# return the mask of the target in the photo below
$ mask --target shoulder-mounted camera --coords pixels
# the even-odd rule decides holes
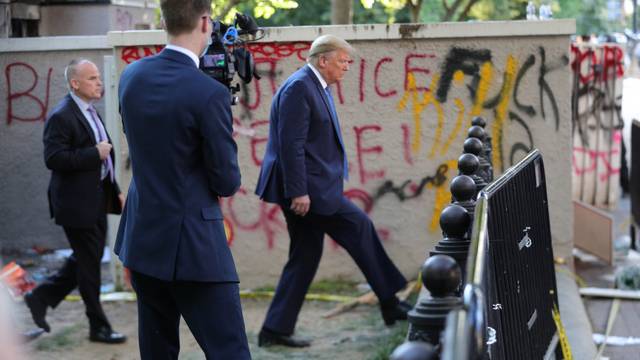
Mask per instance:
[[[250,83],[253,78],[260,79],[255,70],[254,60],[252,55],[244,45],[248,42],[258,40],[264,35],[263,29],[259,28],[252,17],[240,13],[236,13],[235,19],[232,25],[227,25],[219,21],[213,21],[212,42],[200,62],[200,69],[206,74],[225,85],[230,90],[231,102],[232,106],[238,103],[238,98],[235,94],[240,90],[240,84],[231,85],[236,73],[244,83]]]

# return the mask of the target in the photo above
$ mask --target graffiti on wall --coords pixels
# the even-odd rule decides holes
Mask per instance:
[[[457,161],[471,119],[481,114],[488,122],[487,130],[494,140],[493,162],[498,172],[515,163],[535,146],[531,128],[542,123],[551,131],[558,131],[561,119],[556,97],[548,79],[569,65],[569,58],[561,53],[549,58],[544,47],[537,47],[532,54],[511,54],[496,56],[491,49],[464,48],[453,46],[444,53],[411,51],[390,56],[388,52],[356,59],[351,68],[352,75],[346,81],[335,85],[338,111],[349,119],[343,122],[343,136],[349,152],[351,181],[345,185],[345,194],[368,213],[374,214],[379,205],[386,202],[414,202],[426,230],[437,232],[440,211],[450,202],[449,180],[457,174]],[[234,110],[234,136],[241,152],[250,161],[242,166],[259,168],[266,145],[269,127],[268,109],[280,83],[295,69],[303,66],[309,46],[308,42],[288,43],[257,43],[249,45],[255,59],[256,69],[261,78],[242,85],[240,104]],[[230,244],[237,242],[245,233],[254,233],[265,240],[267,248],[273,248],[278,240],[286,236],[286,226],[279,206],[258,201],[251,188],[243,186],[235,196],[222,201],[222,206]],[[163,46],[123,47],[119,59],[126,64],[161,51]],[[391,112],[394,118],[359,117],[356,109],[377,106]],[[393,241],[399,229],[381,223],[376,225],[383,239]]]
[[[624,53],[620,46],[611,44],[603,45],[571,45],[572,90],[573,154],[572,162],[573,170],[573,198],[603,208],[614,208],[617,203],[619,185],[623,121],[621,116],[622,80],[624,73],[623,61]]]
[[[7,125],[11,125],[15,121],[29,122],[38,121],[45,121],[49,106],[51,79],[53,70],[50,66],[39,73],[34,67],[24,62],[15,62],[6,66],[4,70],[6,85],[6,121]]]

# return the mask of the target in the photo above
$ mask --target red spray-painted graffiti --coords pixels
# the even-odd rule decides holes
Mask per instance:
[[[21,62],[17,62],[8,65],[5,69],[5,75],[7,86],[7,124],[10,125],[13,120],[26,122],[41,121],[45,121],[49,104],[50,88],[51,79],[53,68],[48,68],[45,82],[44,99],[40,98],[33,93],[38,85],[39,81],[38,73],[31,65]],[[14,102],[28,101],[29,104],[22,103],[19,108],[23,111],[36,111],[30,115],[16,113],[14,106]],[[14,89],[16,79],[23,81],[30,79],[21,89]]]
[[[594,81],[608,81],[614,78],[622,78],[624,74],[623,50],[618,46],[610,46],[604,45],[597,50],[592,47],[586,47],[582,48],[572,45],[571,50],[573,60],[571,64],[574,73],[578,75],[581,84],[587,84]],[[601,52],[602,56],[598,56],[597,52]]]
[[[270,204],[260,201],[258,207],[257,218],[253,219],[246,219],[245,212],[241,214],[236,208],[237,204],[236,201],[240,202],[253,201],[259,201],[252,194],[248,194],[244,188],[240,188],[238,192],[232,197],[223,199],[223,206],[224,212],[228,217],[228,224],[234,234],[235,228],[249,232],[262,231],[267,241],[267,245],[268,249],[272,249],[275,243],[275,239],[278,232],[281,232],[286,229],[286,226],[279,206],[275,204]]]
[[[356,143],[356,149],[358,164],[360,178],[360,182],[363,186],[369,180],[384,178],[385,174],[385,170],[383,169],[372,171],[367,171],[364,164],[364,154],[372,153],[373,154],[379,154],[383,152],[383,149],[381,145],[366,147],[363,145],[364,139],[364,133],[368,131],[380,132],[383,129],[378,125],[367,125],[353,128],[355,133]]]
[[[622,136],[619,130],[613,134],[613,141],[614,147],[607,151],[596,150],[577,146],[573,148],[573,155],[572,159],[574,174],[577,176],[582,176],[586,174],[590,174],[596,172],[598,168],[598,164],[601,164],[601,171],[598,175],[599,182],[607,182],[611,177],[620,173],[620,167],[612,165],[613,159],[620,156],[620,147]],[[586,157],[586,164],[581,164],[576,158],[581,158]]]
[[[129,64],[144,57],[154,55],[162,51],[165,45],[156,45],[152,47],[150,46],[129,46],[122,48],[121,59],[125,64]]]

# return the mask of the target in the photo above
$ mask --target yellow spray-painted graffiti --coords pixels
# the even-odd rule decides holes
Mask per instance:
[[[433,129],[433,142],[426,156],[431,160],[438,152],[440,156],[445,156],[457,139],[464,136],[466,127],[470,126],[471,119],[475,116],[480,116],[484,110],[489,92],[494,80],[494,68],[491,62],[487,61],[480,65],[479,78],[474,101],[468,112],[463,99],[458,97],[453,98],[452,102],[455,108],[455,122],[452,130],[444,142],[443,135],[446,120],[444,106],[436,97],[435,90],[440,80],[440,74],[434,74],[430,83],[430,90],[425,90],[418,87],[415,76],[411,73],[407,73],[407,88],[397,105],[397,111],[401,112],[411,110],[414,127],[411,137],[411,152],[415,155],[419,154],[422,148],[423,121],[429,118],[430,113],[424,113],[431,105],[435,111],[435,119],[436,123]],[[507,116],[515,82],[518,62],[514,56],[508,54],[503,75],[503,81],[494,110],[494,119],[488,123],[491,127],[491,135],[494,140],[493,155],[492,159],[494,168],[502,169],[502,137],[504,124]],[[438,229],[439,214],[452,199],[447,186],[442,185],[435,188],[435,198],[432,217],[428,227],[431,232]],[[453,81],[456,86],[464,86],[465,74],[458,69],[453,75]],[[449,160],[445,162],[449,167],[447,178],[453,178],[457,164],[457,160]]]
[[[502,139],[503,127],[514,86],[517,63],[516,59],[512,55],[508,55],[507,61],[504,73],[504,80],[500,96],[500,101],[495,112],[495,118],[493,122],[492,132],[492,136],[495,142],[493,154],[493,165],[494,169],[502,169],[502,157],[500,150],[502,147]]]
[[[435,154],[435,150],[439,144],[444,124],[444,112],[440,103],[434,97],[431,91],[424,92],[422,100],[419,99],[420,91],[416,86],[415,76],[410,72],[407,77],[408,81],[408,88],[405,92],[397,107],[399,112],[404,110],[411,99],[412,111],[414,123],[414,131],[411,144],[411,149],[413,154],[417,154],[421,149],[422,119],[422,113],[429,105],[433,105],[436,111],[438,124],[435,130],[434,143],[428,157],[432,158]],[[431,82],[431,88],[436,86],[439,80],[439,75],[434,75]]]
[[[476,116],[481,115],[483,109],[483,105],[485,101],[492,81],[493,75],[493,67],[490,62],[486,62],[481,66],[480,75],[480,80],[477,91],[476,95],[476,99],[471,111],[469,115],[470,119]]]
[[[433,203],[433,207],[432,216],[428,228],[428,230],[432,232],[437,230],[439,228],[439,224],[440,214],[445,207],[451,202],[451,194],[449,190],[449,180],[441,185],[435,188],[435,199]],[[449,160],[444,163],[448,166],[447,174],[447,179],[451,179],[455,173],[457,168],[457,160]],[[431,184],[427,184],[427,188],[431,188],[435,187]]]
[[[435,97],[434,90],[440,80],[440,74],[434,74],[431,80],[430,90],[426,91],[419,88],[413,73],[407,73],[407,88],[397,106],[399,112],[411,109],[414,126],[411,142],[411,150],[413,154],[418,154],[422,147],[423,121],[428,117],[424,115],[425,110],[432,104],[435,110],[436,122],[434,129],[433,143],[428,154],[429,159],[433,158],[438,151],[444,156],[461,133],[464,125],[469,126],[471,118],[482,114],[488,94],[494,79],[494,71],[492,63],[487,61],[482,64],[479,74],[479,81],[473,104],[468,114],[465,125],[465,102],[460,98],[454,98],[453,103],[456,109],[455,123],[453,128],[443,145],[442,140],[445,123],[445,113],[443,104]],[[495,142],[493,149],[493,166],[497,169],[502,169],[502,137],[504,124],[506,120],[516,78],[518,62],[514,56],[508,55],[506,62],[501,90],[498,96],[499,100],[495,108],[493,121],[489,122],[491,129],[491,134]],[[454,73],[453,78],[454,83],[459,86],[463,86],[465,74],[459,70]]]

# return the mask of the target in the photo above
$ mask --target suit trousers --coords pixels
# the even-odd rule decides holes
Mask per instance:
[[[291,335],[308,289],[316,273],[323,251],[323,240],[326,233],[348,252],[362,272],[374,292],[382,303],[395,298],[395,293],[406,286],[407,281],[386,254],[372,222],[363,211],[343,196],[338,211],[329,216],[308,213],[303,217],[297,215],[283,205],[282,209],[286,220],[290,238],[289,258],[284,268],[273,299],[267,314],[263,327],[274,332],[285,335]]]
[[[184,319],[208,360],[225,359],[243,360],[251,358],[244,326],[239,294],[238,283],[223,283],[184,281],[165,281],[131,270],[131,281],[137,295],[138,311],[139,347],[142,360],[149,359],[178,359],[179,349],[179,331],[180,315]]]
[[[104,326],[111,328],[99,300],[101,280],[101,261],[105,245],[107,223],[104,202],[104,194],[102,185],[99,189],[102,194],[101,199],[102,205],[98,207],[101,211],[95,224],[87,228],[75,228],[63,226],[63,228],[73,252],[60,269],[53,275],[45,279],[33,292],[36,296],[42,298],[50,307],[55,308],[77,286],[86,308],[86,314],[89,320],[91,330],[96,330]]]

